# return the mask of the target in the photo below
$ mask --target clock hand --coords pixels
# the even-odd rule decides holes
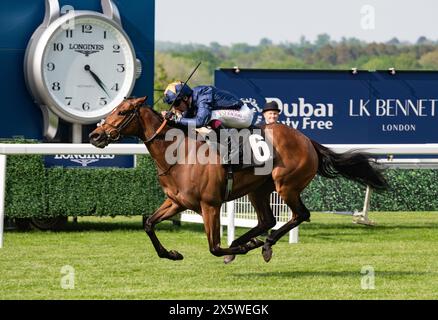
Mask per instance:
[[[85,70],[90,72],[90,73],[93,78],[102,89],[107,95],[109,98],[110,96],[106,90],[106,86],[104,84],[96,74],[91,70],[89,65],[85,65],[84,68]]]

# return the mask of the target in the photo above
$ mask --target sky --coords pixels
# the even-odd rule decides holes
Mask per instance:
[[[155,31],[156,41],[209,44],[214,41],[224,45],[243,42],[254,45],[259,43],[261,38],[268,38],[275,43],[286,42],[299,42],[302,35],[313,42],[318,34],[328,33],[334,41],[343,38],[355,37],[368,42],[385,42],[395,37],[402,41],[416,42],[421,35],[433,40],[438,40],[438,0],[272,0],[155,0]]]

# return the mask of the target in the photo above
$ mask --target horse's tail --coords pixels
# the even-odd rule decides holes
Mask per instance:
[[[311,141],[318,155],[319,162],[318,167],[318,174],[328,178],[333,178],[340,175],[346,178],[360,183],[364,185],[368,185],[373,188],[379,190],[383,190],[388,189],[389,186],[376,162],[372,158],[370,154],[359,152],[350,151],[345,153],[337,153],[312,140]]]

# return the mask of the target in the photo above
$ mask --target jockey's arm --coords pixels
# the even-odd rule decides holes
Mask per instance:
[[[198,108],[198,110],[197,115],[193,118],[181,118],[179,122],[181,124],[185,126],[195,126],[196,128],[203,127],[207,125],[209,120],[210,120],[211,112],[208,108]]]
[[[197,128],[203,127],[207,125],[211,117],[211,109],[212,109],[210,105],[211,101],[211,99],[207,98],[205,98],[198,101],[197,105],[197,109],[196,116],[192,118],[184,117],[179,120],[179,123],[185,126],[194,126]]]

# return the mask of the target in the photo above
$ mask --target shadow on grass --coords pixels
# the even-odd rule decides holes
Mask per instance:
[[[47,232],[62,233],[79,232],[98,232],[121,231],[137,231],[144,232],[142,223],[142,219],[137,217],[132,219],[131,221],[107,221],[100,221],[97,219],[94,221],[89,221],[83,220],[83,222],[80,217],[78,222],[69,221],[61,230],[56,230],[42,231],[32,227],[27,230],[22,230],[14,228],[8,229],[4,229],[9,233]],[[158,233],[160,230],[172,232],[185,231],[201,232],[204,233],[204,229],[203,224],[187,223],[182,222],[182,226],[174,225],[172,221],[164,221],[155,226],[155,229]]]
[[[359,225],[338,223],[334,224],[326,223],[312,223],[304,223],[300,226],[301,230],[311,231],[316,233],[308,236],[318,236],[323,237],[357,235],[364,233],[376,233],[385,232],[389,230],[400,229],[412,230],[419,229],[438,229],[438,223],[432,223],[425,225],[399,225],[401,224],[383,226],[377,225],[372,227]],[[141,218],[130,221],[125,221],[121,222],[115,221],[80,221],[77,223],[69,222],[62,231],[100,231],[123,230],[143,230]],[[180,230],[199,232],[204,232],[203,224],[182,222],[180,226],[174,225],[172,221],[164,221],[155,226],[156,231],[163,230],[171,231]],[[246,232],[250,228],[241,228],[236,228],[238,234]],[[340,229],[343,233],[337,233]],[[226,232],[226,225],[223,230]]]
[[[353,277],[364,276],[358,271],[285,271],[281,272],[262,272],[240,273],[235,273],[231,275],[232,277],[245,278],[257,276],[256,277],[274,278],[279,277],[285,277],[289,278],[294,277]],[[376,271],[375,275],[384,277],[397,276],[429,276],[433,274],[433,272],[420,272],[398,271]]]
[[[339,240],[346,237],[351,237],[370,234],[376,235],[389,232],[396,229],[405,230],[438,229],[438,224],[433,223],[426,226],[410,225],[378,226],[371,227],[363,226],[338,224],[334,225],[328,224],[314,224],[310,223],[300,230],[300,232],[306,232],[306,237],[327,240]],[[78,223],[68,222],[64,229],[56,232],[98,232],[121,231],[143,231],[142,220],[134,220],[131,222],[92,221],[79,221]],[[195,223],[188,223],[182,222],[180,226],[174,225],[172,221],[164,221],[155,226],[156,232],[163,231],[173,232],[186,231],[191,232],[204,233],[204,228],[203,224]],[[236,228],[236,238],[250,229],[249,228]],[[260,239],[264,239],[267,235],[259,236]],[[224,226],[224,234],[226,234],[226,226]],[[283,238],[287,239],[287,234]],[[359,239],[357,241],[363,241]]]
[[[306,237],[327,240],[340,239],[346,237],[356,236],[370,234],[377,234],[386,233],[392,230],[411,230],[434,229],[438,229],[438,223],[432,223],[424,225],[412,224],[377,225],[372,227],[345,223],[322,223],[312,222],[310,223],[305,223],[300,226],[300,232],[306,232]],[[69,221],[63,229],[59,231],[49,231],[53,232],[105,232],[121,230],[122,231],[143,231],[143,229],[141,217],[136,217],[129,221],[100,221],[97,219],[93,221],[82,220],[79,216],[79,220],[77,223]],[[163,221],[154,227],[158,233],[160,230],[172,232],[184,231],[205,233],[203,224],[182,222],[181,226],[174,225],[172,221]],[[248,231],[248,228],[238,228],[236,230],[236,237]],[[8,230],[8,232],[24,232],[19,230]],[[31,230],[31,232],[42,232],[38,230]],[[259,236],[260,239],[264,239],[267,236]],[[224,234],[226,234],[226,226],[224,226]],[[286,239],[287,235],[282,238]]]
[[[69,222],[64,229],[58,232],[97,232],[120,231],[143,231],[143,228],[141,219],[137,219],[130,222],[108,222],[92,221],[94,222],[86,221],[75,223]],[[164,221],[157,225],[156,225],[155,229],[158,233],[160,230],[171,231],[183,231],[204,232],[203,224],[184,223],[180,226],[174,225],[172,221]]]
[[[336,229],[360,231],[377,231],[381,230],[383,231],[387,230],[400,229],[412,230],[417,229],[429,229],[438,228],[438,223],[431,222],[424,225],[414,224],[408,224],[408,221],[404,224],[399,224],[400,222],[397,222],[398,224],[384,225],[379,225],[378,223],[374,226],[369,226],[350,223],[316,223],[313,222],[309,223],[304,223],[299,226],[304,230],[317,230],[322,229],[329,230]]]

